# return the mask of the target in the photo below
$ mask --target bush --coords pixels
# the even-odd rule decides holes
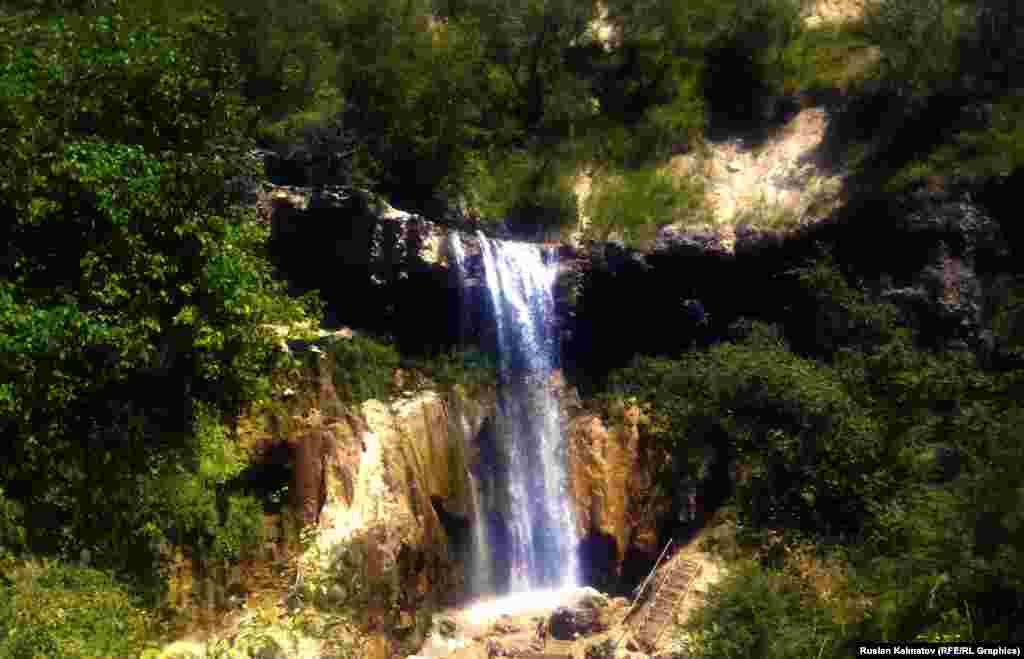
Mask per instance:
[[[347,339],[338,339],[331,342],[326,349],[326,354],[330,360],[333,382],[337,392],[342,401],[357,404],[370,399],[386,400],[394,394],[394,375],[400,364],[400,356],[393,345],[358,335]],[[311,351],[309,359],[318,359],[325,354]]]
[[[859,31],[867,42],[879,48],[881,53],[875,73],[885,84],[904,97],[920,100],[955,83],[960,60],[959,44],[973,17],[969,12],[970,3],[960,0],[882,0],[869,4]]]
[[[613,235],[618,235],[629,245],[653,238],[659,227],[685,220],[698,221],[704,218],[701,185],[694,180],[678,178],[654,167],[647,167],[611,175],[595,183],[595,188],[587,200],[585,212],[589,219],[589,233],[599,239],[606,240]]]
[[[156,546],[171,536],[214,534],[221,520],[212,502],[226,502],[213,456],[229,451],[229,433],[211,428],[238,413],[245,403],[269,396],[269,374],[278,359],[273,337],[261,327],[309,320],[317,311],[286,295],[284,283],[276,280],[264,251],[271,228],[258,222],[253,210],[230,205],[224,193],[225,180],[250,174],[243,130],[252,113],[239,96],[237,62],[226,52],[224,15],[200,10],[179,25],[156,25],[150,17],[133,17],[122,2],[96,2],[97,13],[83,16],[70,11],[47,22],[16,14],[0,21],[0,155],[6,173],[0,184],[0,238],[15,258],[0,261],[0,479],[5,496],[21,505],[32,550],[75,556],[84,548],[109,564],[151,582],[158,576]]]
[[[518,236],[529,239],[550,240],[575,227],[578,220],[578,207],[576,195],[572,188],[573,163],[571,157],[560,151],[548,150],[537,156],[525,150],[516,150],[482,168],[475,184],[471,204],[486,217],[505,222],[508,229]]]
[[[419,384],[430,386],[435,384],[444,387],[464,386],[472,390],[497,385],[497,363],[493,355],[471,349],[440,353],[428,357],[406,360],[402,367],[412,370],[415,376],[419,376],[426,380]]]
[[[785,576],[751,563],[711,588],[706,605],[695,613],[687,626],[694,638],[692,656],[696,659],[724,657],[758,659],[839,656],[843,637],[829,610]]]
[[[862,523],[871,502],[886,495],[886,473],[878,462],[881,444],[877,426],[847,392],[834,370],[793,354],[769,331],[752,331],[742,344],[725,344],[677,360],[642,358],[610,377],[612,396],[633,396],[650,409],[652,435],[657,443],[674,455],[674,462],[663,476],[663,486],[673,489],[681,478],[705,479],[712,463],[730,459],[742,474],[735,484],[735,497],[742,514],[759,526],[783,526],[830,531],[855,529]]]
[[[55,659],[87,657],[122,657],[137,656],[148,647],[157,630],[152,614],[139,607],[130,594],[107,573],[88,568],[56,563],[44,563],[40,565],[26,564],[15,572],[13,584],[0,586],[0,656],[16,659],[31,659],[42,656]]]
[[[563,233],[576,227],[578,220],[578,204],[577,197],[565,179],[529,184],[510,207],[506,217],[506,225],[517,236],[542,240],[558,239]]]
[[[827,255],[787,273],[795,278],[801,292],[794,305],[804,307],[791,316],[795,318],[815,318],[813,323],[789,328],[789,334],[804,353],[829,359],[846,347],[869,353],[895,341],[904,341],[910,338],[910,331],[898,324],[900,317],[898,309],[892,304],[871,302],[864,290],[853,285],[831,257]]]

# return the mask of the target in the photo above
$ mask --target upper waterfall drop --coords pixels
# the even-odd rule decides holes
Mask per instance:
[[[496,458],[501,464],[490,477],[502,481],[485,483],[492,496],[485,501],[503,521],[505,543],[499,550],[506,554],[500,557],[509,571],[509,589],[513,592],[576,586],[578,582],[578,543],[575,515],[571,504],[567,471],[567,446],[563,436],[561,412],[555,379],[560,365],[560,340],[555,311],[554,288],[558,270],[557,252],[553,247],[510,241],[493,240],[477,233],[484,279],[490,300],[497,340],[499,375]],[[460,238],[453,233],[450,240],[461,287],[466,285],[467,262]]]

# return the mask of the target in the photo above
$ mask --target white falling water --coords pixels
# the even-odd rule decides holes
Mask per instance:
[[[519,242],[491,240],[478,233],[486,285],[492,305],[498,341],[500,384],[497,426],[499,454],[505,476],[502,514],[508,528],[507,559],[511,569],[510,591],[520,592],[543,588],[573,587],[578,581],[576,525],[568,494],[565,441],[562,435],[560,407],[552,381],[559,362],[559,347],[554,298],[554,288],[558,264],[554,249]],[[465,284],[465,255],[458,237],[452,234],[452,249],[460,275],[460,282]]]
[[[473,553],[469,577],[471,588],[474,594],[478,596],[491,594],[495,590],[490,561],[491,550],[480,491],[480,486],[472,471],[467,468],[472,500],[473,521],[471,530]],[[455,233],[450,245],[460,292],[467,288],[465,254],[461,242]],[[456,412],[462,436],[467,443],[471,440],[471,432],[463,409],[459,406]],[[466,308],[467,300],[462,300],[463,318],[460,324],[464,329],[466,325]],[[466,446],[467,454],[471,447]]]
[[[473,593],[478,596],[488,595],[494,592],[494,583],[490,560],[491,549],[482,501],[480,494],[480,486],[472,471],[467,469],[470,488],[473,520],[471,530],[473,553],[470,569],[470,583]],[[462,436],[467,443],[472,439],[469,424],[464,412],[460,407],[457,412]]]

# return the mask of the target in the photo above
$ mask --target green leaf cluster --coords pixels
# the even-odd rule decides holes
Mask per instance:
[[[687,626],[696,636],[693,656],[702,658],[721,657],[750,658],[766,658],[839,656],[842,646],[842,634],[828,608],[798,589],[792,580],[775,571],[750,562],[712,588],[707,604],[698,610]]]
[[[291,299],[274,276],[265,249],[270,230],[252,212],[232,206],[223,192],[226,178],[249,173],[244,164],[246,110],[238,90],[237,63],[226,43],[227,25],[218,11],[196,11],[171,28],[110,1],[103,15],[67,13],[45,21],[30,13],[5,16],[0,61],[0,156],[6,167],[0,209],[9,220],[0,230],[6,250],[0,262],[0,435],[0,483],[7,501],[17,502],[30,549],[76,556],[81,549],[92,551],[101,565],[126,570],[159,589],[157,564],[165,541],[191,542],[217,556],[234,557],[255,534],[259,517],[252,501],[228,492],[227,484],[241,462],[227,428],[245,405],[270,395],[270,371],[280,360],[266,324],[302,322],[317,316],[314,298]]]
[[[614,233],[627,243],[633,245],[652,239],[660,226],[681,222],[697,223],[704,218],[703,191],[699,183],[691,179],[681,179],[654,167],[647,167],[609,174],[597,180],[587,202],[585,211],[589,221],[589,233],[599,239],[606,240]]]
[[[849,395],[834,370],[791,353],[781,341],[760,330],[738,344],[722,344],[705,352],[688,354],[680,359],[643,358],[611,377],[610,385],[616,396],[632,396],[651,409],[653,437],[673,455],[674,463],[662,481],[669,488],[682,477],[706,481],[714,461],[730,460],[748,474],[735,482],[735,497],[742,513],[756,525],[812,529],[838,533],[856,531],[872,501],[884,496],[888,482],[881,468],[877,425]]]
[[[156,630],[156,620],[108,573],[90,568],[52,562],[38,564],[24,564],[12,571],[9,583],[0,582],[0,656],[29,659],[44,656],[56,659],[85,657],[136,656],[149,647],[149,641]]]

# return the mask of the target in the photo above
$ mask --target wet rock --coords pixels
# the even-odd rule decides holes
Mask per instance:
[[[779,231],[756,227],[748,223],[739,223],[735,228],[735,239],[734,250],[736,254],[751,255],[766,249],[776,248],[782,245],[785,238],[784,234]]]
[[[248,655],[249,659],[287,659],[287,655],[277,642],[270,638],[266,638],[261,640],[258,644],[253,646],[248,649]]]
[[[724,246],[722,238],[718,232],[709,228],[691,228],[668,225],[658,230],[654,248],[655,252],[677,253],[691,251],[701,252],[708,251],[724,251]]]
[[[614,659],[616,656],[616,645],[614,641],[610,639],[606,639],[588,645],[585,651],[585,655],[586,659]]]
[[[586,636],[606,630],[608,626],[607,622],[602,615],[602,610],[580,606],[558,607],[550,616],[548,626],[551,637],[557,640],[574,640],[582,636]]]
[[[442,637],[449,638],[454,637],[458,631],[458,625],[452,620],[448,618],[445,618],[440,620],[438,627],[440,633]]]

